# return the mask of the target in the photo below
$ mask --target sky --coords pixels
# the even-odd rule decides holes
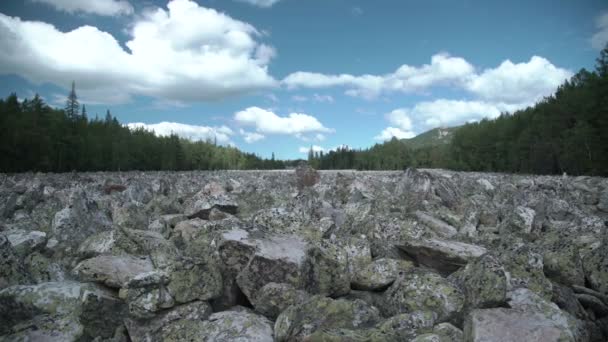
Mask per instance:
[[[62,109],[72,82],[90,117],[104,117],[107,110],[129,127],[145,127],[160,135],[175,133],[188,139],[209,139],[266,157],[289,159],[305,157],[309,149],[328,151],[344,145],[354,148],[365,148],[392,138],[411,138],[432,128],[460,125],[524,108],[552,94],[558,86],[582,68],[593,69],[598,54],[608,41],[608,4],[603,0],[522,0],[500,1],[474,0],[53,0],[1,0],[0,5],[0,95],[4,97],[15,91],[21,99],[40,94],[48,104]]]

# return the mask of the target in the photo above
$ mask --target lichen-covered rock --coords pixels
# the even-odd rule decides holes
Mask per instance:
[[[121,289],[121,297],[124,297],[128,307],[130,315],[134,317],[143,319],[153,317],[158,311],[172,307],[175,303],[172,296],[169,293],[166,286],[169,281],[169,276],[165,272],[159,271],[153,271],[139,274],[130,280],[126,285],[124,289]]]
[[[555,304],[547,302],[529,290],[521,288],[513,292],[510,303],[511,309],[499,308],[473,310],[466,319],[464,333],[465,341],[582,341],[576,321],[570,316],[559,309]]]
[[[238,275],[237,280],[239,287],[251,301],[255,296],[256,291],[269,283],[284,283],[292,285],[298,288],[302,287],[304,280],[303,266],[306,256],[307,244],[302,238],[291,235],[272,235],[259,239],[255,240],[255,252],[246,266],[242,269]]]
[[[385,336],[387,340],[400,341],[412,340],[416,335],[431,331],[438,316],[434,312],[426,311],[415,311],[410,313],[404,313],[393,316],[383,321],[376,326],[376,329]]]
[[[185,259],[175,262],[167,271],[170,280],[167,286],[167,290],[176,303],[186,303],[195,300],[208,300],[219,297],[222,291],[222,275],[219,267],[214,259],[208,256],[206,260],[189,260]]]
[[[433,327],[433,333],[438,335],[442,337],[442,341],[463,342],[463,331],[453,325],[449,323],[441,323]]]
[[[282,283],[268,283],[258,290],[253,298],[252,303],[256,311],[271,319],[274,319],[289,306],[301,304],[309,298],[309,295],[304,291],[297,289],[291,285]]]
[[[124,316],[124,304],[110,292],[91,284],[85,284],[74,282],[52,282],[27,286],[23,285],[13,286],[0,291],[0,335],[13,334],[12,338],[34,339],[38,337],[57,341],[60,337],[70,341],[81,339],[87,340],[99,336],[109,338]],[[40,332],[31,331],[29,322],[41,322]]]
[[[51,229],[51,237],[58,243],[53,246],[57,249],[64,249],[68,252],[75,251],[82,242],[90,236],[103,231],[111,230],[111,222],[107,214],[100,210],[96,202],[90,199],[86,192],[82,189],[78,189],[71,194],[69,201],[69,206],[57,212],[54,216]]]
[[[543,270],[544,268],[542,255],[536,252],[528,245],[520,244],[516,244],[500,254],[499,258],[505,269],[508,281],[507,291],[519,288],[526,288],[540,295],[546,299],[552,298],[552,284],[545,276]]]
[[[359,300],[350,301],[342,299],[334,300],[330,298],[319,296],[314,296],[307,301],[299,305],[291,306],[281,313],[277,319],[274,328],[274,336],[277,341],[305,340],[314,333],[321,330],[336,329],[356,329],[360,328],[371,327],[379,321],[379,313],[377,309]]]
[[[608,296],[608,239],[602,242],[602,245],[596,248],[588,254],[587,254],[583,260],[583,265],[585,277],[593,289],[602,293]]]
[[[435,269],[444,274],[448,274],[467,264],[468,262],[477,259],[488,251],[483,247],[456,241],[436,239],[420,239],[401,242],[398,247],[406,253],[411,256],[420,264]]]
[[[307,250],[304,268],[305,282],[305,290],[310,293],[336,297],[346,295],[350,290],[350,279],[348,269],[348,257],[346,251],[342,248],[324,240],[315,244]]]
[[[478,259],[468,264],[463,268],[449,276],[448,279],[455,283],[462,289],[465,296],[465,308],[468,310],[475,308],[488,308],[500,306],[506,302],[507,288],[507,280],[505,271],[499,260],[494,256],[490,254],[486,254]]]
[[[172,342],[185,341],[242,341],[269,342],[273,342],[273,333],[272,324],[267,318],[256,314],[244,308],[237,308],[232,310],[215,313],[211,315],[208,319],[203,321],[184,320],[177,320],[171,323],[162,330],[162,341]]]
[[[421,222],[426,225],[431,229],[441,236],[449,238],[452,237],[458,233],[458,230],[454,227],[443,221],[428,214],[428,213],[417,211],[415,213],[416,218]]]
[[[574,243],[568,233],[556,234],[547,234],[544,238],[542,243],[543,269],[546,277],[560,283],[572,286],[574,285],[583,286],[585,281],[583,266],[580,254],[580,250],[578,243]]]
[[[357,272],[351,280],[351,287],[354,289],[371,291],[384,289],[391,285],[398,277],[414,267],[414,266],[410,261],[382,258],[373,261],[365,267]]]
[[[462,311],[465,299],[461,291],[446,279],[435,273],[419,269],[408,272],[396,280],[388,289],[384,295],[384,306],[381,308],[386,315],[396,315],[402,313],[409,313],[417,311],[430,311],[435,313],[439,322],[447,321],[453,318]]]
[[[212,313],[212,308],[207,302],[195,301],[186,304],[177,306],[169,310],[163,311],[159,313],[150,319],[143,319],[127,318],[125,321],[129,336],[133,342],[162,342],[164,334],[172,329],[171,324],[175,322],[180,322],[183,324],[201,322],[209,317]]]
[[[25,256],[44,247],[47,241],[47,235],[45,232],[37,231],[30,231],[28,232],[21,229],[11,230],[4,233],[12,246],[14,250],[17,254],[21,256]]]
[[[0,235],[0,289],[13,285],[22,284],[28,284],[32,280],[24,265],[23,260],[13,248],[7,237]]]
[[[95,257],[101,255],[105,255],[112,254],[115,244],[114,231],[104,231],[97,234],[91,236],[84,240],[78,248],[77,252],[79,257],[84,259],[89,258]]]
[[[153,266],[150,260],[144,257],[135,257],[127,255],[120,256],[106,255],[101,255],[96,257],[82,261],[74,268],[73,273],[77,278],[83,281],[89,281],[101,283],[109,287],[120,288],[125,287],[128,282],[136,276],[142,273],[146,273],[153,270]]]

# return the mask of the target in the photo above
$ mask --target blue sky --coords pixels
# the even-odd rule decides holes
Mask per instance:
[[[22,98],[38,93],[52,105],[62,107],[72,79],[77,83],[77,91],[90,116],[110,110],[123,124],[144,125],[162,135],[171,132],[196,139],[215,137],[219,142],[267,157],[273,152],[280,158],[302,158],[309,147],[328,150],[344,144],[359,149],[393,137],[409,138],[438,126],[453,126],[525,107],[552,93],[565,78],[582,68],[592,69],[600,48],[608,41],[608,5],[603,0],[499,1],[447,0],[411,1],[385,0],[193,0],[157,1],[139,0],[4,0],[0,5],[0,92],[5,96],[14,91]]]

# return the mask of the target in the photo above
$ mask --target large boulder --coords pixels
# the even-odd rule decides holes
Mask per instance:
[[[241,271],[238,275],[237,280],[239,287],[251,301],[255,296],[256,291],[269,283],[286,283],[301,289],[304,279],[303,267],[306,257],[307,243],[300,237],[293,235],[272,235],[267,237],[255,240],[255,251],[248,263]]]
[[[436,233],[443,237],[449,238],[452,237],[458,233],[458,231],[456,228],[440,219],[436,218],[429,214],[421,211],[416,211],[415,216],[417,219],[419,221],[430,228]]]
[[[162,342],[164,333],[170,331],[172,323],[182,324],[186,325],[203,321],[207,319],[212,313],[212,308],[207,302],[195,301],[190,303],[174,307],[172,309],[160,312],[150,319],[145,319],[127,318],[125,321],[129,336],[133,342]]]
[[[314,296],[307,301],[299,305],[291,306],[281,313],[277,319],[274,328],[274,336],[276,341],[282,341],[305,340],[317,331],[332,329],[354,329],[367,327],[371,327],[380,320],[378,311],[375,307],[371,306],[360,300],[349,301],[342,299],[334,300],[330,298],[319,296]]]
[[[186,320],[177,320],[171,323],[162,330],[162,341],[170,342],[187,341],[242,341],[273,342],[273,332],[272,323],[266,318],[250,311],[247,309],[237,307],[231,310],[214,313],[206,320],[200,321]]]
[[[176,303],[185,303],[196,300],[208,300],[219,297],[222,292],[222,284],[223,280],[220,267],[212,257],[207,257],[202,259],[182,259],[172,264],[167,270],[169,281],[167,288],[169,295],[174,299]]]
[[[526,244],[518,243],[509,246],[506,250],[501,252],[499,256],[500,261],[503,265],[506,272],[508,281],[507,290],[510,291],[519,288],[526,288],[540,295],[544,298],[549,300],[552,296],[552,283],[546,277],[544,273],[544,265],[542,255]]]
[[[527,289],[521,288],[511,292],[510,309],[503,308],[483,309],[473,310],[468,316],[465,322],[464,336],[466,341],[503,341],[507,342],[514,341],[581,341],[581,333],[578,329],[576,320],[562,311],[554,304],[546,301]]]
[[[404,241],[398,245],[399,248],[414,259],[417,263],[437,270],[443,274],[448,274],[455,271],[469,262],[478,258],[488,251],[483,247],[456,241],[428,238],[423,239]]]
[[[465,308],[468,310],[475,308],[488,308],[501,306],[506,302],[507,296],[507,278],[504,268],[498,259],[489,253],[484,255],[477,260],[473,261],[458,271],[450,275],[448,279],[455,283],[462,289],[465,296]]]
[[[372,291],[385,289],[393,283],[398,277],[414,267],[414,266],[410,261],[382,258],[374,261],[354,274],[354,276],[351,280],[351,287],[354,289]]]
[[[78,189],[71,194],[68,207],[57,212],[54,216],[51,227],[51,231],[52,245],[53,249],[62,249],[69,253],[75,252],[79,245],[90,236],[102,231],[111,230],[112,223],[108,215],[101,210],[96,202],[91,199],[84,190]]]
[[[291,305],[297,305],[302,303],[307,300],[310,296],[309,294],[302,290],[297,289],[291,285],[282,283],[268,283],[258,290],[253,298],[252,303],[256,311],[271,319],[276,319],[278,315]]]
[[[135,277],[140,274],[149,272],[153,270],[153,264],[147,257],[137,257],[126,255],[121,256],[105,255],[101,255],[96,257],[82,261],[74,268],[73,273],[79,280],[101,283],[109,287],[118,288],[125,287],[128,282]]]
[[[462,311],[465,299],[461,291],[446,279],[436,273],[424,270],[418,269],[406,273],[398,279],[388,289],[385,293],[383,298],[384,306],[381,308],[386,316],[396,315],[402,313],[409,313],[417,311],[430,311],[436,313],[438,322],[443,322],[455,318]]]
[[[608,239],[605,239],[601,246],[597,247],[587,254],[583,260],[583,266],[586,280],[590,283],[591,288],[604,294],[608,295]]]
[[[304,268],[305,281],[306,281],[305,287],[306,291],[310,293],[336,297],[346,295],[350,290],[350,280],[348,268],[348,256],[345,250],[338,245],[323,240],[310,247],[306,254],[306,260]]]
[[[25,340],[52,340],[57,341],[62,338],[73,341],[80,339],[89,340],[95,337],[109,338],[113,335],[114,331],[121,323],[124,316],[124,304],[109,291],[92,284],[85,284],[74,282],[52,282],[35,285],[19,285],[10,287],[0,291],[0,335],[12,335],[11,338]]]

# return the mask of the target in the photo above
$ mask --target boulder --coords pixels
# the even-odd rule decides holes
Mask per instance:
[[[336,329],[356,329],[360,328],[371,327],[380,321],[378,310],[362,301],[358,300],[350,301],[342,299],[335,300],[330,298],[319,296],[314,296],[302,304],[291,306],[281,313],[277,319],[274,328],[274,336],[276,341],[282,341],[305,340],[317,331]]]
[[[346,295],[350,290],[350,279],[348,269],[348,256],[345,250],[339,246],[326,240],[322,240],[309,248],[306,253],[306,258],[304,268],[305,289],[309,293],[335,297]]]
[[[412,257],[418,264],[435,269],[443,274],[448,274],[467,264],[468,262],[477,259],[488,251],[483,247],[456,241],[428,238],[426,239],[411,240],[402,242],[397,246],[408,255]]]
[[[155,270],[150,272],[138,274],[127,283],[125,287],[120,293],[128,305],[129,312],[132,317],[144,319],[153,317],[158,311],[172,307],[175,303],[172,296],[169,293],[166,286],[169,281],[169,277],[167,273]]]
[[[48,338],[55,341],[61,338],[89,340],[98,336],[106,338],[112,336],[116,327],[120,325],[124,316],[124,304],[109,291],[91,284],[85,284],[74,282],[52,282],[35,285],[19,285],[10,287],[0,291],[0,335],[9,334],[24,339]],[[36,325],[29,325],[33,323],[40,323],[40,328],[36,329]]]
[[[583,266],[585,277],[591,288],[608,296],[608,239],[606,239],[600,246],[594,249],[583,258]]]
[[[216,261],[210,255],[204,259],[183,259],[172,264],[167,270],[170,279],[167,288],[169,295],[174,299],[176,303],[185,303],[196,300],[208,300],[219,297],[222,292],[222,276],[221,271]]]
[[[271,235],[254,241],[255,251],[248,263],[239,273],[237,279],[237,284],[250,301],[253,300],[256,291],[269,283],[284,283],[292,285],[298,288],[302,287],[304,280],[303,266],[306,258],[307,243],[301,238],[294,235]],[[346,268],[346,259],[344,264]]]
[[[500,252],[499,258],[505,269],[508,281],[507,291],[519,288],[526,288],[540,295],[544,298],[548,300],[552,297],[552,283],[545,277],[543,259],[542,255],[536,252],[530,246],[523,244],[511,244],[506,251]]]
[[[420,222],[427,226],[431,229],[436,233],[443,237],[449,238],[452,237],[458,233],[458,230],[454,227],[443,221],[434,217],[427,213],[420,211],[416,211],[415,216]]]
[[[507,278],[504,268],[498,259],[491,254],[487,253],[482,256],[478,259],[471,262],[456,272],[450,275],[448,279],[458,285],[462,290],[465,296],[465,309],[470,310],[476,308],[489,308],[501,306],[506,302],[507,288]]]
[[[72,272],[76,277],[82,281],[88,281],[101,283],[109,287],[118,288],[125,287],[128,282],[139,274],[149,272],[153,270],[153,266],[150,260],[144,257],[137,257],[126,255],[121,256],[105,255],[101,255],[96,257],[85,260],[79,263]]]
[[[45,232],[37,231],[27,231],[18,229],[16,230],[11,230],[4,233],[5,234],[13,249],[17,254],[23,257],[35,251],[42,249],[46,245],[47,239],[47,235]]]
[[[0,235],[0,289],[7,287],[11,285],[26,284],[30,283],[32,279],[31,275],[27,272],[23,260],[16,251],[15,251],[7,237]]]
[[[163,311],[157,314],[152,319],[146,319],[126,318],[125,325],[128,331],[129,336],[133,342],[162,342],[165,331],[169,330],[172,323],[180,322],[182,324],[186,325],[203,321],[209,318],[212,313],[211,307],[207,302],[196,301],[177,306],[169,310]]]
[[[273,334],[272,323],[266,318],[256,314],[244,308],[237,308],[230,310],[212,314],[208,319],[203,321],[183,320],[177,320],[172,322],[162,330],[162,341],[172,342],[185,341],[242,341],[273,342]]]
[[[301,304],[309,298],[309,294],[304,291],[297,289],[291,285],[282,283],[268,283],[258,290],[253,298],[252,303],[256,311],[273,320],[277,318],[279,314],[285,310],[288,306]]]
[[[384,306],[381,308],[386,316],[396,315],[402,313],[409,313],[417,311],[427,311],[434,312],[437,316],[437,322],[443,322],[455,318],[462,311],[465,299],[461,291],[446,279],[433,272],[417,269],[406,273],[395,281],[384,294],[383,302]]]
[[[464,334],[466,341],[560,341],[579,341],[580,339],[574,319],[559,309],[555,304],[544,301],[541,297],[526,289],[520,288],[511,293],[510,305],[512,309],[501,308],[473,310],[466,318]]]
[[[351,288],[359,290],[365,290],[369,291],[385,289],[393,283],[398,277],[414,267],[414,266],[410,261],[382,258],[375,260],[359,271],[355,273],[353,278],[351,280]]]

